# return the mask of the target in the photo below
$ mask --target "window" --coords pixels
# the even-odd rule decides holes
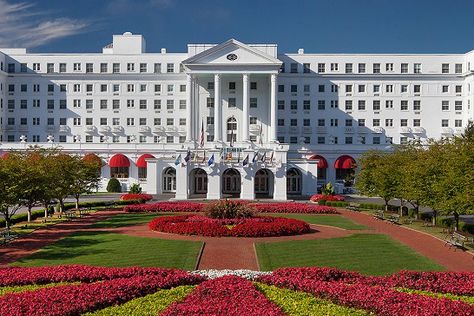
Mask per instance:
[[[161,73],[161,63],[154,63],[154,73]]]
[[[285,101],[283,100],[278,100],[277,106],[278,110],[285,110]]]
[[[93,118],[86,118],[85,123],[86,126],[90,126],[93,125]]]
[[[106,84],[101,84],[100,87],[100,91],[103,92],[107,92],[108,88],[108,85]]]
[[[408,63],[402,63],[401,66],[401,73],[408,73],[409,71],[408,67]]]
[[[133,63],[127,63],[127,70],[128,72],[132,72],[135,71],[135,64]]]
[[[309,93],[310,91],[310,86],[309,84],[305,84],[303,87],[303,92],[305,93]]]
[[[47,63],[47,73],[53,73],[54,71],[54,63]]]
[[[235,90],[236,88],[236,83],[234,82],[229,82],[228,84],[229,90]]]
[[[91,84],[86,84],[86,91],[87,93],[91,93],[93,90],[93,85]],[[101,89],[102,91],[102,86],[104,85],[101,85]]]
[[[331,87],[331,92],[336,93],[338,92],[338,85],[334,84],[332,84]]]
[[[184,110],[186,109],[186,100],[179,100],[179,109]]]
[[[441,127],[449,127],[449,120],[445,119],[442,119],[441,122]]]
[[[297,93],[297,85],[291,85],[290,87],[290,91],[293,93]]]
[[[282,63],[280,67],[280,71],[281,73],[285,73],[285,63]]]
[[[331,71],[338,71],[338,63],[331,63],[330,66]]]
[[[283,93],[285,89],[284,90],[284,85],[278,85],[278,92]]]
[[[416,111],[420,111],[421,109],[421,102],[420,100],[417,100],[413,101],[413,110]]]
[[[228,98],[228,106],[229,108],[234,107],[236,107],[236,98]]]
[[[373,72],[374,74],[379,73],[380,73],[380,63],[374,63],[373,66]]]
[[[394,68],[394,64],[392,63],[387,63],[385,64],[386,68],[385,66],[387,72],[393,72]]]
[[[400,126],[403,127],[404,127],[408,126],[408,120],[406,119],[401,119],[400,122]]]
[[[366,125],[365,123],[365,119],[358,119],[358,126],[362,127]]]
[[[358,66],[358,73],[365,73],[366,71],[366,64],[364,63],[359,63]]]
[[[389,109],[393,109],[393,100],[386,100],[386,108]]]
[[[8,100],[8,109],[14,109],[15,107],[15,100]]]
[[[358,110],[363,111],[367,110],[366,109],[366,101],[364,100],[359,100],[358,103]]]
[[[298,64],[296,63],[291,63],[290,66],[290,72],[293,73],[297,73],[298,71]]]
[[[180,92],[186,92],[186,85],[181,85],[179,86],[180,88]]]
[[[140,92],[146,92],[147,90],[147,85],[145,84],[140,84]]]
[[[154,109],[157,110],[161,110],[161,100],[154,100]]]
[[[462,127],[462,120],[460,119],[456,119],[455,121],[455,125],[453,126],[460,128],[458,127]]]
[[[129,100],[131,99],[127,100],[127,108],[134,108],[135,105],[134,100]]]
[[[325,73],[325,64],[323,63],[318,63],[318,73]]]
[[[378,136],[374,136],[373,139],[373,144],[377,144],[376,145],[380,144],[380,137]]]
[[[310,121],[310,119],[303,119],[303,126],[311,126]]]
[[[33,71],[40,71],[40,63],[33,63]],[[11,72],[15,72],[14,68],[14,64],[9,64],[9,71],[10,69],[10,65],[13,65],[13,71]]]
[[[140,63],[140,73],[146,73],[147,71],[147,64],[145,63]]]
[[[414,93],[417,94],[421,93],[421,85],[414,85]]]
[[[174,73],[174,64],[172,63],[167,63],[167,73]]]
[[[455,73],[462,73],[463,69],[462,69],[463,67],[462,66],[464,65],[460,64],[455,64]]]
[[[39,108],[40,106],[40,100],[38,99],[34,99],[33,102],[33,107],[35,108]],[[81,100],[77,100],[75,101],[79,101]],[[80,107],[80,102],[79,105]]]
[[[157,126],[161,125],[161,118],[154,118],[154,125]]]
[[[401,100],[401,110],[403,111],[407,111],[408,109],[408,100]]]
[[[462,101],[455,101],[455,111],[462,111]]]
[[[38,84],[34,84],[33,87],[33,91],[35,92],[39,92],[40,90],[40,85]]]
[[[293,110],[297,110],[298,106],[298,101],[296,100],[291,100],[290,103],[290,109]]]
[[[352,85],[345,85],[345,92],[348,93],[352,93]]]
[[[214,106],[214,98],[210,97],[208,97],[207,100],[207,107],[209,108],[213,108]]]
[[[346,127],[350,127],[354,124],[353,123],[352,119],[346,119],[345,121],[345,125]]]
[[[290,126],[298,126],[298,120],[296,119],[290,119]]]
[[[345,66],[345,73],[352,73],[353,71],[353,64],[351,63],[346,63]]]
[[[113,73],[120,73],[120,63],[113,63]]]
[[[310,73],[310,64],[308,63],[303,63],[303,73]]]
[[[81,63],[73,63],[73,71],[81,71]]]
[[[365,93],[366,89],[366,86],[364,85],[358,85],[358,92],[361,93]]]
[[[290,143],[292,144],[296,144],[297,143],[297,139],[299,139],[295,136],[291,136],[290,139]]]
[[[303,110],[309,111],[311,108],[310,100],[303,100]]]
[[[353,107],[352,104],[352,100],[346,100],[345,103],[345,110],[348,111],[352,111]]]
[[[107,120],[108,122],[107,118],[100,118],[100,125],[108,125]]]
[[[250,89],[253,90],[257,90],[257,82],[250,82]]]
[[[100,72],[103,73],[107,73],[108,71],[108,64],[106,63],[101,63],[100,66]]]
[[[249,107],[252,108],[257,108],[257,98],[250,98],[250,100]]]
[[[401,85],[401,93],[407,93],[408,91],[408,85]]]
[[[213,125],[214,123],[214,117],[210,117],[208,116],[206,120],[207,125]]]
[[[325,119],[318,119],[318,126],[320,127],[324,127],[325,125]]]
[[[393,93],[393,85],[389,84],[390,85],[386,85],[386,92],[389,93]]]
[[[385,119],[385,126],[388,127],[393,127],[393,119]]]
[[[27,100],[21,100],[20,103],[20,109],[27,109]]]
[[[113,100],[112,101],[112,108],[113,110],[117,110],[120,109],[120,100],[115,99]]]
[[[318,136],[317,141],[318,144],[325,144],[325,137],[323,136]]]
[[[81,118],[73,118],[73,125],[76,126],[80,126],[81,124]]]
[[[374,112],[375,111],[380,111],[380,100],[373,100],[372,107]]]
[[[91,63],[86,63],[86,73],[92,73],[93,71],[93,64]]]
[[[455,88],[455,93],[460,94],[458,93],[462,93],[462,85],[456,85]]]
[[[127,126],[132,126],[136,125],[134,123],[134,118],[127,118],[126,121]]]
[[[127,84],[127,92],[134,92],[135,90],[135,85],[133,84]]]
[[[442,73],[444,74],[449,73],[449,64],[443,63],[442,66]]]
[[[325,110],[325,100],[318,100],[318,110]]]
[[[318,85],[318,92],[322,93],[325,92],[325,85]]]
[[[81,90],[81,85],[79,84],[74,84],[73,87],[73,91],[76,92],[80,92]]]
[[[108,101],[107,103],[108,100],[100,100],[100,109],[107,109],[108,105]]]
[[[59,108],[62,109],[66,109],[67,105],[67,101],[65,99],[61,99],[60,102]]]
[[[422,67],[421,63],[415,63],[414,66],[414,73],[417,74],[421,73],[422,71]]]
[[[141,126],[145,126],[147,123],[147,119],[145,118],[139,118],[139,125]]]
[[[345,144],[352,144],[353,142],[353,137],[349,136],[348,136],[346,137],[345,138]]]
[[[25,73],[27,72],[27,64],[25,63],[21,63],[20,66],[20,72]],[[3,70],[3,62],[2,65],[1,70]]]
[[[447,85],[443,85],[442,88],[442,93],[448,93],[449,91],[449,86]]]
[[[249,124],[255,124],[253,125],[257,124],[257,117],[250,117],[249,120]]]
[[[380,119],[373,119],[372,125],[374,126],[372,127],[379,127],[380,125]]]
[[[330,105],[331,103],[331,108],[338,108],[338,100],[331,100]]]
[[[172,100],[167,100],[167,110],[174,110],[174,100],[170,99]]]
[[[442,111],[449,111],[449,101],[442,101]]]
[[[413,119],[413,126],[416,127],[420,127],[421,125],[421,120],[419,119]]]
[[[54,109],[54,100],[47,100],[47,109],[51,110]]]
[[[330,126],[335,127],[339,126],[338,125],[338,119],[330,119]]]

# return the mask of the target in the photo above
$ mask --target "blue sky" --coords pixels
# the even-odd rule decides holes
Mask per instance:
[[[302,46],[307,53],[349,53],[446,52],[461,53],[474,49],[473,0],[272,0],[56,0],[0,0],[0,47],[26,47],[35,52],[99,52],[103,46],[111,42],[112,34],[120,34],[126,31],[143,34],[147,41],[147,51],[156,51],[165,46],[170,52],[185,52],[187,43],[218,43],[232,37],[246,43],[278,43],[280,52],[295,52]]]

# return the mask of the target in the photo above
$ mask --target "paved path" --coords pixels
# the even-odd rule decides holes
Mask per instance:
[[[122,213],[122,211],[99,211],[85,216],[84,218],[71,220],[73,221],[63,222],[40,229],[36,230],[30,234],[11,242],[5,246],[0,247],[0,266],[11,263],[36,251],[54,242],[75,232],[86,230],[88,226],[97,221]]]
[[[380,220],[374,218],[368,214],[340,209],[338,209],[342,216],[373,229],[375,233],[379,233],[386,234],[406,245],[423,255],[442,265],[452,271],[474,271],[474,257],[471,253],[457,249],[452,247],[446,246],[444,242],[428,234],[410,229],[403,226],[393,224]]]

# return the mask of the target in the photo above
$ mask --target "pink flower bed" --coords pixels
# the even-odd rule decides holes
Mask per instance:
[[[467,272],[427,272],[405,271],[400,272],[389,276],[375,277],[371,277],[367,278],[367,283],[370,284],[394,287],[399,287],[443,293],[450,293],[458,295],[474,296],[474,274]]]
[[[246,203],[256,208],[258,212],[265,213],[295,213],[318,214],[338,214],[338,212],[332,207],[293,202],[277,203],[250,203],[246,201],[242,201],[239,203]],[[125,207],[124,210],[131,213],[146,212],[201,212],[205,204],[197,202],[156,202],[158,203],[130,205]]]
[[[256,315],[276,316],[285,315],[280,308],[271,302],[261,293],[255,289],[251,282],[242,278],[234,276],[227,276],[213,280],[206,281],[201,284],[182,302],[176,302],[169,306],[160,316],[210,315],[225,315],[229,316]]]
[[[210,218],[198,215],[182,215],[180,216],[173,216],[159,217],[152,220],[149,224],[149,228],[156,231],[186,235],[194,235],[214,237],[230,236],[239,237],[267,237],[303,234],[310,231],[309,225],[305,222],[293,219],[274,217],[257,217],[242,219],[227,219],[223,220]]]
[[[120,200],[126,201],[129,200],[141,200],[145,202],[152,200],[152,195],[148,194],[140,193],[141,194],[128,193],[120,196]]]
[[[34,284],[40,284],[64,282],[83,282],[87,283],[102,280],[110,280],[118,278],[125,278],[133,276],[146,275],[152,275],[165,276],[171,273],[177,273],[177,270],[158,268],[147,268],[137,267],[117,268],[99,267],[75,265],[66,265],[62,266],[30,267],[10,267],[0,268],[0,286],[10,286]]]
[[[311,196],[310,199],[313,202],[318,202],[322,200],[329,201],[344,201],[345,199],[343,196],[339,195],[327,195],[319,194],[315,194]]]
[[[385,286],[374,286],[362,283],[357,281],[357,277],[350,276],[348,280],[356,282],[348,285],[346,276],[336,277],[335,281],[327,281],[318,277],[316,269],[312,278],[307,269],[305,274],[294,268],[275,270],[272,275],[260,277],[259,281],[269,284],[291,289],[311,293],[318,297],[325,298],[330,300],[337,304],[347,306],[363,309],[374,313],[378,315],[397,316],[403,316],[407,315],[414,316],[453,315],[461,316],[466,315],[474,315],[474,306],[468,304],[460,301],[456,301],[400,292]]]
[[[70,285],[58,287],[45,288],[34,291],[11,294],[6,294],[0,298],[0,310],[3,315],[25,315],[34,316],[79,315],[83,313],[122,303],[132,299],[156,292],[159,288],[169,288],[181,285],[198,284],[203,278],[191,275],[183,271],[176,270],[163,275],[140,275],[93,283],[85,283],[77,285]]]

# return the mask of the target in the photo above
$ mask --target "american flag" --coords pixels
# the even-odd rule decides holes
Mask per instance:
[[[205,138],[204,131],[204,122],[202,121],[201,131],[200,140],[200,146],[203,147],[204,147],[204,136]]]

